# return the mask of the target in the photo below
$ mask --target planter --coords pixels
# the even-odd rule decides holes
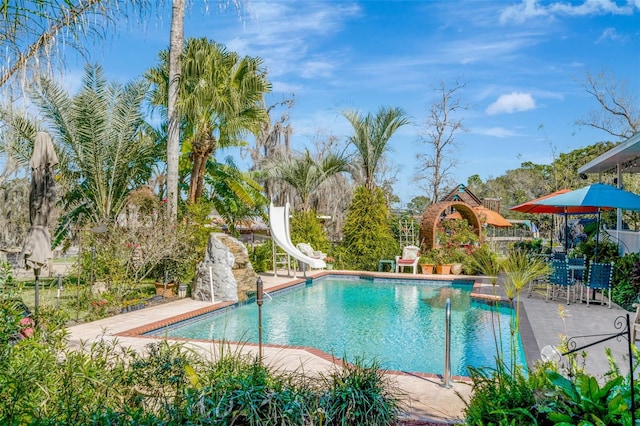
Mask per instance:
[[[432,264],[421,264],[421,270],[422,274],[433,274],[434,266],[436,265]]]
[[[187,293],[187,284],[180,284],[178,287],[178,294],[180,298],[182,298],[186,297]]]
[[[330,264],[326,264],[326,269],[329,270],[333,270],[334,266],[335,265],[328,263]]]
[[[460,263],[456,263],[451,265],[451,274],[458,275],[460,275],[462,272],[463,265]]]
[[[155,284],[156,291],[156,295],[161,295],[167,298],[172,298],[176,296],[176,292],[178,285],[174,282],[170,282],[165,284],[157,282]]]
[[[447,275],[451,274],[451,264],[445,264],[441,265],[437,265],[436,268],[436,273],[438,274]]]

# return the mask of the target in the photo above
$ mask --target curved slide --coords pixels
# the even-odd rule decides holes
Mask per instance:
[[[272,237],[276,244],[282,248],[283,250],[296,259],[307,264],[312,268],[325,268],[326,264],[324,260],[309,257],[304,254],[294,246],[290,239],[289,226],[289,204],[287,203],[285,207],[275,207],[271,202],[269,210],[269,223]]]

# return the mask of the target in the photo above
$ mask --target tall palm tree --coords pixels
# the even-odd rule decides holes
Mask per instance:
[[[167,219],[171,222],[175,222],[177,218],[179,168],[180,136],[179,128],[180,120],[177,105],[179,97],[179,83],[181,75],[181,57],[184,40],[184,21],[185,7],[184,0],[172,0],[172,16],[170,36],[169,65],[168,75],[167,118],[168,122],[167,145]]]
[[[330,153],[316,160],[307,148],[302,155],[298,156],[277,155],[263,161],[262,166],[262,170],[267,178],[284,181],[292,187],[300,198],[302,211],[309,211],[311,208],[311,197],[322,184],[334,175],[346,170],[348,163],[346,158],[334,153]]]
[[[349,137],[349,142],[354,145],[360,155],[359,171],[363,174],[364,186],[371,191],[375,188],[375,177],[378,166],[385,152],[389,150],[388,142],[397,130],[401,127],[409,123],[409,121],[405,113],[401,108],[381,107],[376,114],[368,114],[364,116],[359,112],[351,110],[343,111],[342,114],[351,124],[354,130],[354,134]]]
[[[263,95],[270,91],[271,87],[261,66],[263,61],[259,58],[246,57],[242,58],[234,52],[229,52],[221,45],[203,38],[197,39],[186,40],[183,54],[182,73],[180,84],[180,95],[177,105],[183,128],[183,138],[182,153],[187,152],[191,163],[188,202],[193,203],[202,196],[204,187],[203,183],[208,161],[212,158],[219,147],[240,146],[246,143],[243,138],[249,133],[257,134],[268,117],[264,106]],[[160,53],[161,64],[147,73],[147,77],[154,85],[152,101],[155,105],[166,106],[168,82],[167,51]]]
[[[65,212],[63,222],[75,221],[81,215],[83,222],[113,224],[125,206],[129,193],[135,188],[145,184],[151,175],[153,164],[158,160],[159,152],[151,135],[152,130],[143,119],[142,106],[149,85],[141,79],[124,85],[109,83],[104,76],[101,67],[88,65],[79,92],[71,97],[59,83],[43,77],[35,86],[40,88],[30,94],[32,102],[36,106],[38,119],[26,116],[2,115],[3,119],[27,140],[33,140],[37,130],[45,130],[51,133],[56,146],[60,163],[58,181],[64,190],[62,199]]]

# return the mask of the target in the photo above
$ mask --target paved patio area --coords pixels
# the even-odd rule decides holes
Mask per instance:
[[[523,295],[522,304],[522,336],[529,364],[540,358],[540,349],[547,345],[558,345],[561,334],[572,337],[599,334],[609,334],[619,332],[614,327],[614,321],[627,312],[618,307],[609,310],[606,306],[577,304],[566,305],[561,301],[545,302],[543,293],[534,292],[530,299]],[[117,339],[121,344],[141,351],[153,339],[146,337],[136,337],[123,332],[148,324],[184,315],[190,312],[211,307],[210,302],[200,302],[189,299],[180,299],[166,304],[155,306],[93,322],[70,327],[70,343],[75,346],[98,339]],[[412,419],[457,422],[462,421],[464,404],[458,394],[468,399],[471,389],[468,381],[456,380],[450,390],[441,386],[442,381],[438,376],[426,375],[392,374],[389,378],[406,393],[407,417]],[[265,346],[263,350],[265,362],[277,369],[302,369],[306,372],[325,371],[332,366],[332,359],[326,354],[311,348],[288,348]],[[608,364],[605,354],[605,347],[610,347],[619,366],[623,372],[629,370],[626,366],[626,339],[614,340],[587,349],[586,370],[593,374],[602,375],[608,370]],[[270,273],[261,275],[267,291],[292,281],[293,277],[282,275],[275,277]],[[219,344],[212,342],[186,342],[207,356],[215,357],[220,349]],[[494,288],[479,276],[476,291],[489,295],[494,294]],[[578,346],[596,341],[599,337],[586,337],[575,339]],[[241,350],[257,353],[257,345],[244,344]],[[375,276],[397,277],[397,274],[383,273]],[[564,308],[564,320],[559,314],[559,306]],[[318,276],[321,272],[313,272],[309,276]],[[439,278],[439,276],[421,276],[427,278]],[[499,284],[496,291],[500,292]]]

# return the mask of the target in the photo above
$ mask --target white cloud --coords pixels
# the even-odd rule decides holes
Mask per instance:
[[[539,0],[523,0],[520,4],[507,7],[501,12],[500,21],[502,24],[511,23],[521,23],[527,20],[540,17],[548,17],[552,18],[557,15],[576,16],[601,15],[607,14],[620,15],[634,14],[634,9],[640,9],[640,1],[635,0],[635,4],[631,1],[623,5],[618,5],[614,0],[585,0],[581,3],[575,2],[553,2],[542,5]]]
[[[335,67],[333,63],[326,61],[316,60],[312,60],[306,62],[302,64],[301,74],[304,78],[327,77],[331,75]]]
[[[513,92],[506,95],[501,95],[495,102],[488,106],[485,112],[490,115],[502,113],[510,113],[535,109],[535,101],[529,93]]]
[[[625,37],[617,32],[615,28],[608,28],[603,31],[603,32],[596,42],[596,43],[600,43],[603,42],[607,40],[618,41],[624,41]]]
[[[504,138],[518,136],[522,136],[518,133],[501,127],[494,127],[490,128],[472,128],[471,133],[485,135],[500,138]]]

